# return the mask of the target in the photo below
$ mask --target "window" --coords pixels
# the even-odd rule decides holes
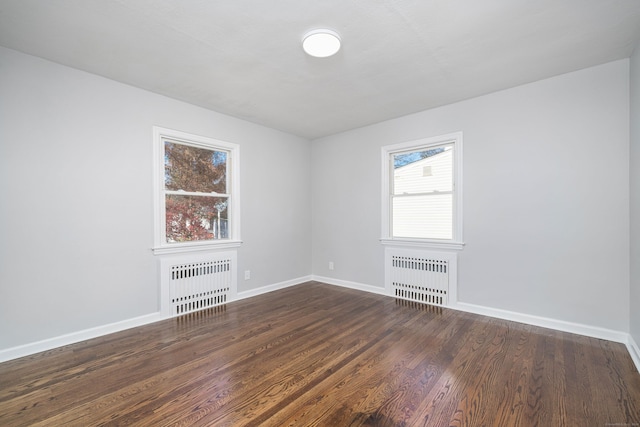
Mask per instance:
[[[156,232],[154,253],[169,253],[235,246],[239,245],[239,175],[238,171],[239,147],[235,144],[162,128],[154,127],[155,190],[155,226]]]
[[[382,147],[383,185],[382,242],[388,244],[403,244],[436,247],[462,248],[462,194],[461,190],[462,164],[462,133],[448,135]]]

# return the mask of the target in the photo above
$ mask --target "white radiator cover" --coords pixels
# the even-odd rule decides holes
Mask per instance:
[[[176,316],[221,305],[237,298],[237,253],[233,251],[222,252],[184,255],[162,258],[160,263],[161,267],[161,299],[160,303],[162,315],[166,317]]]
[[[438,306],[448,306],[456,301],[457,277],[457,254],[452,252],[441,252],[426,250],[398,248],[387,247],[385,251],[385,288],[388,295],[398,298]]]

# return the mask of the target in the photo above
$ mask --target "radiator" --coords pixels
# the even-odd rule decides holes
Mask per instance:
[[[456,282],[457,259],[455,253],[414,250],[395,248],[385,248],[385,286],[388,294],[401,299],[438,306],[449,306],[451,290],[455,290]]]
[[[220,252],[220,253],[179,256],[161,259],[161,310],[164,316],[175,316],[206,309],[224,304],[234,299],[237,295],[236,252]]]

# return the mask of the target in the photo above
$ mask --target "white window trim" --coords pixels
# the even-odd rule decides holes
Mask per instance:
[[[240,236],[240,146],[236,144],[165,128],[153,126],[153,152],[154,216],[154,242],[153,253],[157,255],[201,251],[216,249],[226,249],[240,246],[242,242]],[[228,151],[231,159],[229,201],[230,238],[217,240],[174,243],[166,243],[165,203],[164,190],[164,139],[168,139],[194,146],[209,149],[223,149]]]
[[[462,250],[465,244],[463,240],[462,189],[462,163],[463,135],[461,131],[449,134],[411,141],[381,147],[382,177],[382,216],[381,243],[385,245],[417,247],[439,249]],[[408,238],[399,238],[391,236],[391,205],[390,188],[392,171],[389,157],[393,154],[431,146],[435,146],[453,143],[454,157],[454,178],[453,235],[453,239],[430,239]]]

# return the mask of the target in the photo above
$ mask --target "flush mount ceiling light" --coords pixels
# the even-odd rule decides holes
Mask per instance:
[[[323,58],[324,57],[328,57],[333,55],[339,51],[341,43],[339,35],[334,31],[326,29],[318,29],[307,32],[303,37],[302,44],[305,52],[311,56]]]

